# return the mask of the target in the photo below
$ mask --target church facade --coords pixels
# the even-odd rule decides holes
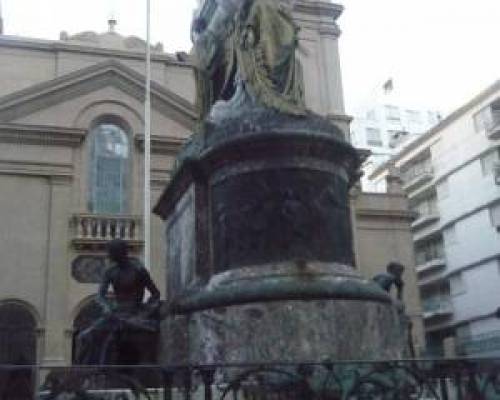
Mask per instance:
[[[62,33],[59,42],[0,35],[0,258],[2,277],[0,281],[0,363],[40,363],[54,365],[69,365],[73,360],[73,337],[86,326],[96,311],[93,299],[100,278],[107,265],[104,245],[112,238],[122,238],[129,243],[134,257],[141,258],[143,250],[143,228],[142,224],[143,196],[144,135],[145,43],[138,38],[121,36],[111,28],[104,34],[88,32],[72,36]],[[169,55],[158,46],[152,49],[152,157],[151,170],[152,206],[169,181],[176,154],[197,124],[194,71],[188,57],[182,54]],[[298,55],[304,70],[306,104],[310,109],[331,119],[348,135],[350,118],[345,115],[338,48],[339,28],[336,23],[343,7],[327,2],[296,1],[293,14],[300,27],[301,48]],[[406,241],[403,233],[408,232],[412,216],[400,194],[365,202],[360,194],[353,198],[355,229],[359,268],[369,276],[382,269],[385,263],[395,259],[409,266],[407,292],[409,312],[419,324],[420,312],[412,268],[414,263],[410,240]],[[152,276],[166,297],[166,261],[162,220],[153,215],[151,230]],[[387,244],[386,252],[380,249]]]

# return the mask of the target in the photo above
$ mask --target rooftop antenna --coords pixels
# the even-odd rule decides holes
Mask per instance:
[[[109,7],[110,13],[109,11],[108,28],[108,32],[111,33],[115,33],[116,29],[117,22],[116,13],[116,6],[114,1],[110,0]]]
[[[113,33],[115,32],[115,28],[117,24],[117,21],[113,14],[109,19],[108,22],[108,29],[109,33]]]

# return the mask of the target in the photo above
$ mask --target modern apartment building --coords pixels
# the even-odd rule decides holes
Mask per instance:
[[[353,144],[357,147],[370,150],[372,155],[366,160],[364,167],[365,176],[362,180],[363,191],[371,192],[382,192],[386,191],[385,182],[377,186],[367,178],[376,168],[385,162],[407,145],[434,126],[442,119],[439,112],[411,104],[403,99],[394,88],[392,80],[388,80],[381,88],[374,91],[367,101],[354,111],[354,119],[352,123],[352,131],[351,135]]]
[[[500,320],[495,314],[500,305],[500,160],[499,156],[500,136],[500,80],[491,86],[419,138],[411,143],[389,161],[375,170],[370,177],[376,186],[394,166],[399,169],[411,207],[419,216],[412,225],[418,277],[427,341],[431,348],[442,348],[444,338],[451,337],[455,338],[456,350],[459,355],[482,355],[500,353]]]

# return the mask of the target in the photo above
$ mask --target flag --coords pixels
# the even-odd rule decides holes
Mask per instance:
[[[393,79],[391,78],[384,83],[383,88],[385,92],[391,92],[394,88],[394,86]]]

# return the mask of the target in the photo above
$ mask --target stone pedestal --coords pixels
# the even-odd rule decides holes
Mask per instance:
[[[403,357],[405,334],[400,313],[388,295],[373,283],[362,279],[354,268],[348,191],[357,178],[359,162],[356,152],[344,139],[341,130],[319,116],[293,117],[266,109],[244,109],[238,115],[207,125],[182,151],[173,180],[162,196],[155,210],[166,222],[168,255],[168,290],[171,315],[163,323],[163,360],[169,363],[225,363],[294,362],[332,360],[391,359]]]

